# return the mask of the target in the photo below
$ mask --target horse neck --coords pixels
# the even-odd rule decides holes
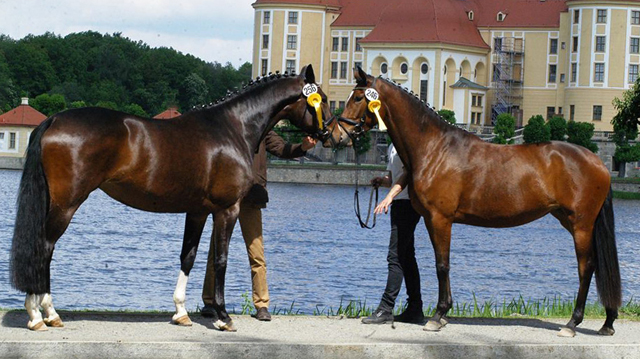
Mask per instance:
[[[253,89],[247,91],[237,98],[230,100],[227,111],[231,113],[233,117],[240,121],[244,138],[245,138],[248,147],[254,151],[258,148],[260,142],[279,120],[276,115],[288,105],[296,101],[300,96],[301,87],[297,77],[288,78],[272,79],[271,82]]]
[[[381,97],[388,99],[383,101],[388,109],[387,114],[384,120],[388,128],[388,132],[405,167],[411,169],[413,164],[429,155],[439,141],[437,139],[442,136],[443,128],[442,120],[439,119],[435,113],[427,113],[432,110],[427,108],[420,102],[411,98],[409,94],[391,84],[385,83],[380,87]]]

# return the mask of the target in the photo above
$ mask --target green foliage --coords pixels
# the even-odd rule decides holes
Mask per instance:
[[[530,118],[527,124],[524,128],[523,133],[523,139],[525,143],[537,143],[546,142],[550,141],[551,134],[550,133],[550,127],[545,122],[544,118],[540,115],[535,115]]]
[[[84,101],[74,101],[70,103],[69,108],[80,108],[85,107],[87,106]]]
[[[283,138],[286,142],[291,143],[301,143],[303,138],[306,134],[301,131],[287,120],[283,120],[277,125],[273,129],[277,134]]]
[[[365,132],[365,133],[358,137],[357,141],[353,144],[356,154],[361,155],[366,153],[371,147],[371,135],[369,131]]]
[[[613,139],[616,144],[616,149],[614,157],[617,162],[623,163],[627,162],[640,161],[640,144],[631,145],[631,141],[636,140],[638,136],[640,121],[640,77],[631,89],[623,92],[623,99],[615,98],[613,104],[618,111],[611,122],[614,128],[614,135]]]
[[[558,141],[564,141],[567,133],[567,121],[561,116],[554,116],[548,121],[548,125],[550,129],[550,139]]]
[[[122,108],[122,111],[130,114],[142,117],[149,117],[149,116],[140,105],[132,103],[132,104],[127,105]]]
[[[118,107],[116,103],[111,101],[99,101],[96,105],[96,106],[113,110],[118,110]]]
[[[452,124],[456,124],[457,121],[455,117],[455,112],[451,110],[445,109],[441,109],[438,111],[437,112],[443,119]]]
[[[511,138],[515,136],[515,119],[512,115],[507,113],[499,114],[496,119],[496,123],[494,127],[494,134],[496,134],[492,142],[499,144],[513,144],[513,139]]]
[[[591,141],[594,131],[594,123],[568,121],[567,131],[568,135],[567,142],[579,145],[585,147],[594,153],[598,153],[598,147],[595,143]]]
[[[251,63],[245,63],[237,69],[230,64],[209,63],[166,47],[152,48],[140,41],[133,41],[117,33],[104,35],[93,31],[68,34],[64,37],[50,33],[37,36],[29,35],[19,41],[0,34],[0,108],[11,108],[17,106],[22,93],[32,98],[45,93],[62,95],[69,103],[81,101],[90,106],[109,103],[108,108],[125,109],[131,104],[139,104],[145,113],[154,115],[163,111],[169,106],[177,106],[183,111],[190,109],[194,105],[210,103],[225,95],[227,91],[241,88],[243,82],[248,82],[251,76]]]
[[[67,105],[63,96],[59,94],[49,95],[45,93],[37,96],[37,97],[29,101],[30,106],[47,116],[51,116],[65,109]]]

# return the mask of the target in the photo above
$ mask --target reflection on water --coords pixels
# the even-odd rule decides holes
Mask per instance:
[[[389,230],[389,215],[380,217],[374,230],[360,229],[353,212],[353,187],[285,184],[271,183],[269,189],[271,202],[264,212],[265,248],[272,308],[289,308],[294,302],[294,310],[309,314],[317,308],[337,307],[343,302],[353,299],[366,300],[367,306],[376,306],[386,283],[386,258]],[[91,309],[174,310],[172,297],[179,270],[184,215],[146,213],[119,204],[100,191],[95,191],[79,209],[67,231],[57,244],[52,265],[52,290],[56,307],[62,309]],[[496,229],[457,225],[453,229],[451,264],[451,285],[454,301],[472,302],[473,292],[479,301],[512,299],[521,295],[525,298],[538,299],[557,295],[572,299],[578,289],[577,266],[571,237],[552,216],[516,228]],[[616,227],[625,301],[640,295],[640,201],[615,200]],[[15,211],[16,194],[21,172],[0,170],[0,308],[23,308],[24,296],[9,286],[8,266]],[[237,225],[231,242],[226,285],[227,309],[241,311],[243,293],[250,293],[250,271],[244,245]],[[424,227],[419,224],[416,241],[416,252],[420,269],[424,305],[438,301],[433,252]],[[210,222],[205,231],[187,290],[187,310],[194,310],[201,302],[200,295],[212,226]],[[596,300],[595,283],[591,284],[590,301]],[[369,194],[361,193],[366,202]]]

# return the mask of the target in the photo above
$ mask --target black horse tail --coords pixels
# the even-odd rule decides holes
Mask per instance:
[[[596,282],[599,298],[605,308],[610,309],[618,309],[622,304],[621,282],[615,235],[615,228],[613,207],[612,200],[612,191],[610,187],[609,192],[596,220],[593,232],[596,260]]]
[[[45,224],[49,205],[49,190],[42,163],[42,153],[41,140],[43,135],[52,123],[52,117],[42,123],[31,133],[17,200],[17,210],[11,250],[10,265],[10,272],[11,284],[16,289],[31,294],[42,294],[50,291],[49,274],[49,267],[51,250],[46,242]]]

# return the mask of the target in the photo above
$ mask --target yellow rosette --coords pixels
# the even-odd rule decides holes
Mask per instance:
[[[314,107],[316,112],[319,125],[319,127],[322,131],[323,127],[323,122],[321,106],[322,100],[321,95],[317,93],[313,93],[308,96],[307,101],[308,104]]]

